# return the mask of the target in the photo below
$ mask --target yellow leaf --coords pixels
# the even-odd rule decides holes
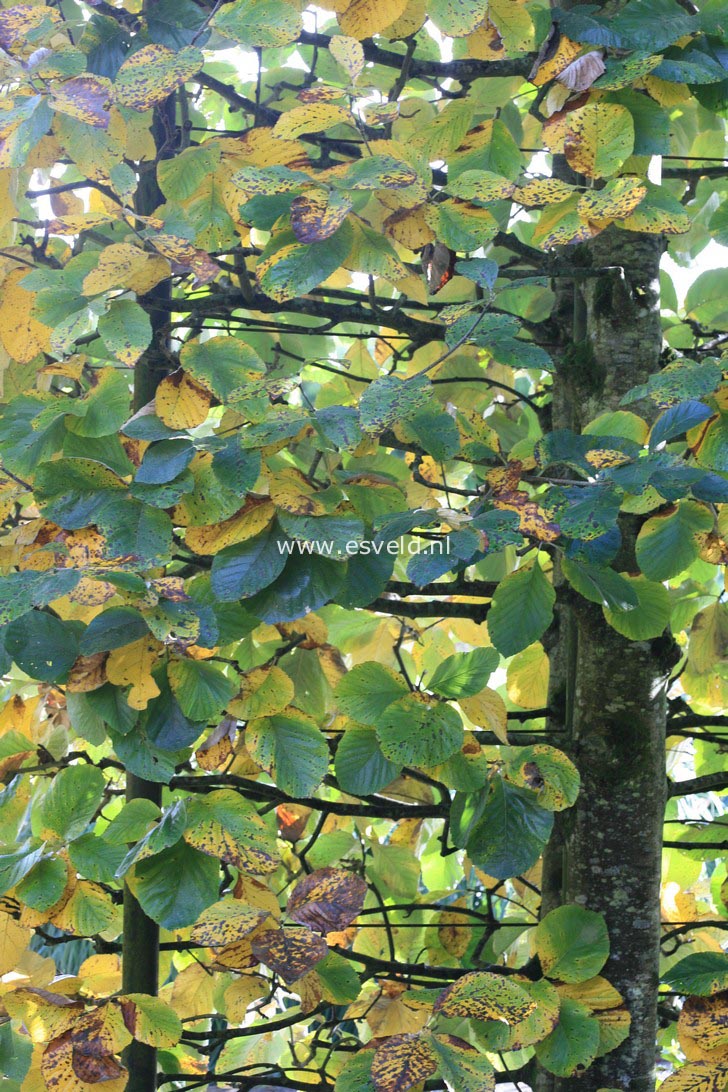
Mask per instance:
[[[109,681],[118,686],[132,686],[127,699],[129,705],[135,709],[145,709],[150,699],[159,695],[160,691],[151,673],[158,662],[163,648],[162,643],[151,637],[143,637],[133,643],[114,650],[110,654],[107,663],[107,676]]]
[[[613,987],[609,981],[601,976],[596,976],[586,981],[572,984],[560,984],[556,987],[560,995],[584,1004],[593,1010],[605,1010],[615,1008],[623,1003],[623,999],[620,993]]]
[[[627,108],[618,104],[598,101],[590,103],[566,115],[563,148],[567,160],[574,170],[590,177],[599,178],[615,174],[632,153],[634,145],[634,125],[632,117]],[[549,122],[544,128],[544,140],[549,126]]]
[[[23,927],[8,913],[2,912],[0,916],[0,976],[15,970],[21,955],[27,947],[31,938],[30,930]]]
[[[118,243],[107,246],[100,253],[97,267],[86,276],[82,285],[82,293],[88,297],[115,287],[129,288],[142,295],[162,280],[169,276],[169,263],[158,255],[150,254],[131,244]]]
[[[188,46],[174,51],[163,45],[153,43],[144,46],[127,57],[117,73],[114,89],[114,100],[121,106],[140,111],[144,111],[164,101],[178,87],[197,73],[204,63],[204,56],[198,48]]]
[[[489,688],[486,688],[479,693],[470,697],[459,699],[458,703],[468,719],[478,728],[492,731],[502,743],[508,744],[507,729],[507,713],[504,701],[497,692]]]
[[[383,29],[383,34],[391,40],[408,38],[422,28],[427,16],[427,9],[426,0],[407,0],[404,10],[388,25]]]
[[[338,17],[338,22],[344,34],[349,35],[359,40],[363,40],[383,31],[398,19],[404,12],[407,6],[407,0],[353,0]]]
[[[667,81],[651,74],[645,77],[644,85],[650,96],[662,106],[670,108],[678,106],[691,98],[690,88],[684,84]]]
[[[532,207],[550,204],[557,204],[571,196],[574,191],[574,187],[568,183],[556,178],[534,179],[522,187],[516,188],[513,196],[515,201],[527,207]]]
[[[11,1017],[22,1020],[32,1041],[36,1043],[47,1042],[70,1028],[83,1010],[83,1001],[73,1001],[60,994],[32,987],[22,987],[12,991],[4,996],[3,1003]]]
[[[200,768],[208,771],[218,769],[233,754],[233,743],[237,729],[235,719],[227,716],[204,741],[196,751],[195,756],[197,763]]]
[[[582,46],[563,35],[560,35],[557,48],[553,56],[539,66],[538,70],[529,77],[531,83],[537,86],[542,86],[551,81],[571,63],[578,57],[582,50]]]
[[[678,1036],[686,1034],[699,1043],[702,1048],[711,1050],[728,1045],[728,992],[724,992],[708,997],[690,997],[686,998],[678,1020]]]
[[[469,915],[458,913],[456,907],[466,907],[466,898],[460,898],[451,904],[449,909],[438,915],[438,939],[445,950],[450,954],[459,959],[464,955],[470,943],[474,921]]]
[[[284,709],[292,702],[294,695],[294,685],[290,677],[279,667],[273,666],[269,668],[257,668],[242,676],[240,694],[230,702],[227,708],[232,715],[242,720],[250,720],[261,717],[274,715]]]
[[[519,0],[488,0],[488,17],[500,34],[505,52],[509,56],[533,48],[534,42],[534,26],[526,6]]]
[[[377,1048],[372,1064],[372,1080],[378,1092],[404,1092],[433,1074],[437,1068],[437,1059],[429,1043],[416,1034],[393,1036]]]
[[[549,660],[540,643],[534,643],[513,658],[508,665],[506,685],[508,696],[513,703],[525,709],[536,709],[543,708],[547,705],[549,674]]]
[[[203,423],[206,419],[212,399],[211,393],[198,384],[184,371],[179,369],[171,375],[165,377],[157,388],[155,399],[156,414],[170,428],[181,430],[193,428]]]
[[[278,119],[273,129],[273,136],[289,140],[304,134],[322,132],[335,125],[345,123],[354,124],[349,111],[341,106],[330,103],[315,103],[296,107],[285,113]]]
[[[9,731],[14,731],[26,736],[30,740],[35,740],[35,735],[32,729],[36,717],[39,701],[38,697],[25,699],[21,695],[17,694],[8,699],[0,708],[0,737]]]
[[[311,485],[300,471],[294,468],[288,468],[271,477],[269,485],[271,499],[276,507],[292,514],[314,516],[321,515],[326,512],[326,507],[315,495],[315,487]]]
[[[115,1055],[129,1038],[128,1033],[123,1035],[123,1023],[120,1013],[109,1004],[83,1014],[68,1032],[57,1036],[46,1046],[41,1063],[41,1071],[49,1092],[69,1092],[83,1086],[103,1081],[105,1092],[122,1092],[126,1083],[126,1074]]]
[[[577,209],[579,215],[588,220],[605,220],[624,219],[634,211],[647,193],[647,188],[637,178],[619,178],[609,183],[601,190],[592,190],[578,198]]]
[[[335,61],[346,71],[351,83],[355,83],[363,70],[365,61],[363,48],[360,42],[355,38],[344,35],[333,35],[330,40],[329,49]]]
[[[248,907],[235,898],[226,898],[208,908],[198,919],[192,930],[191,936],[193,941],[214,948],[226,947],[255,932],[269,916],[268,911]]]
[[[94,127],[105,129],[109,123],[109,113],[108,106],[111,96],[112,83],[108,78],[89,73],[83,73],[52,86],[51,103],[55,109]]]
[[[186,1017],[200,1016],[214,1012],[216,1008],[214,998],[216,983],[215,977],[204,964],[194,963],[180,971],[173,983],[171,994],[171,1005],[178,1012],[184,1013]]]
[[[36,294],[23,288],[19,282],[29,273],[27,267],[13,269],[3,281],[0,293],[0,339],[4,348],[13,359],[21,364],[30,363],[39,353],[49,351],[51,330],[33,317],[32,310]]]
[[[82,992],[92,996],[106,996],[116,993],[121,987],[121,960],[117,954],[97,954],[89,957],[80,965],[78,972],[78,977],[82,983]]]
[[[253,1002],[265,996],[269,990],[269,984],[265,979],[254,974],[242,974],[226,989],[223,996],[225,1013],[229,1021],[233,1024],[242,1024],[249,1007]]]
[[[185,541],[188,547],[196,553],[206,555],[215,554],[226,547],[246,540],[258,534],[267,527],[275,514],[274,505],[266,498],[257,498],[249,497],[244,506],[237,514],[216,524],[188,527],[185,532]]]

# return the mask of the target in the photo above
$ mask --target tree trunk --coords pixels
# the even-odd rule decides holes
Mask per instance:
[[[594,1092],[605,1089],[653,1092],[660,929],[659,888],[666,781],[664,746],[666,721],[666,660],[663,640],[631,642],[607,625],[600,607],[576,597],[563,582],[558,588],[556,631],[549,652],[551,663],[550,725],[581,773],[582,789],[575,807],[559,815],[544,861],[543,913],[562,903],[575,903],[605,915],[612,949],[604,973],[623,996],[632,1019],[630,1036],[620,1047],[596,1060],[586,1073],[563,1079],[540,1071],[536,1085],[538,1092]],[[658,281],[662,239],[610,229],[579,250],[592,268],[606,272],[560,288],[555,316],[563,339],[554,384],[553,427],[578,430],[599,414],[617,409],[622,395],[658,369],[661,346]],[[628,516],[622,520],[623,548],[614,565],[619,571],[636,571],[633,547],[639,520]]]
[[[137,992],[157,995],[159,983],[159,926],[146,915],[127,885],[124,889],[122,987],[125,993]],[[171,297],[170,280],[158,284],[146,297],[140,297],[139,302],[148,312],[153,333],[152,342],[135,366],[133,408],[138,411],[153,398],[158,384],[170,368],[165,335],[166,311],[154,306],[159,300],[168,301]],[[157,1052],[154,1048],[133,1040],[124,1052],[123,1060],[128,1070],[127,1092],[155,1092],[157,1085]],[[135,201],[136,211],[141,215],[151,215],[164,199],[156,180],[157,160],[139,165],[140,176]],[[174,99],[170,98],[154,111],[153,134],[160,159],[172,153],[175,116]],[[148,781],[128,771],[126,777],[126,800],[147,799],[160,806],[162,799],[162,784]]]

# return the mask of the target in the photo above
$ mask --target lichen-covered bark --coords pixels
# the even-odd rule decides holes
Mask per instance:
[[[612,948],[605,974],[622,994],[633,1019],[630,1037],[624,1044],[596,1061],[586,1073],[563,1079],[539,1072],[537,1092],[594,1092],[601,1088],[653,1092],[659,948],[659,887],[666,780],[664,763],[666,667],[664,641],[629,642],[606,624],[601,608],[578,598],[562,583],[558,590],[557,621],[548,647],[552,668],[550,706],[554,711],[549,726],[581,772],[582,790],[575,807],[559,816],[544,864],[544,912],[562,903],[576,903],[605,914]],[[601,274],[559,289],[554,317],[563,338],[555,383],[553,426],[578,429],[601,413],[617,409],[622,395],[659,368],[661,341],[657,292],[661,239],[609,230],[581,249],[580,258]],[[627,572],[637,569],[631,552],[638,522],[629,516],[623,523],[624,548],[614,566]]]

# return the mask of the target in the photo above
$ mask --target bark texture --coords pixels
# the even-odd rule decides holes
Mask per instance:
[[[550,725],[581,773],[582,789],[575,807],[558,816],[544,864],[544,913],[563,903],[575,903],[605,914],[612,948],[604,973],[624,997],[633,1024],[627,1042],[595,1062],[585,1073],[562,1079],[541,1071],[536,1081],[537,1092],[596,1092],[601,1089],[653,1092],[660,929],[659,885],[666,786],[664,739],[666,719],[667,639],[632,643],[606,624],[601,608],[576,596],[562,582],[558,588],[556,626],[549,652],[551,663]],[[603,274],[560,288],[554,317],[559,326],[562,344],[555,382],[553,427],[580,430],[591,418],[618,408],[621,395],[659,369],[661,338],[658,304],[658,273],[662,244],[660,238],[633,236],[612,228],[581,249],[581,259]],[[639,521],[627,516],[622,525],[624,546],[614,565],[619,571],[636,571],[632,549]]]

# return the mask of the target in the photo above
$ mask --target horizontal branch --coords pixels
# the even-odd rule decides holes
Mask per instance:
[[[479,604],[443,601],[431,601],[420,603],[412,603],[401,600],[392,600],[380,597],[370,603],[367,609],[399,617],[415,619],[420,618],[467,618],[479,623],[484,621],[489,608],[489,604]]]
[[[351,962],[357,963],[380,975],[399,975],[407,977],[415,975],[419,978],[426,978],[448,982],[454,981],[472,971],[471,967],[455,967],[433,966],[417,963],[403,963],[396,961],[386,960],[356,952],[337,946],[332,946],[331,950]],[[502,975],[527,974],[528,968],[514,968],[496,964],[484,964],[476,969]]]
[[[685,934],[698,929],[709,928],[713,928],[725,930],[728,929],[728,920],[697,920],[693,922],[684,923],[679,926],[672,929],[661,937],[661,945],[678,936]],[[664,923],[666,926],[670,923]]]
[[[275,787],[228,773],[200,775],[178,775],[169,782],[169,789],[181,789],[188,792],[207,793],[223,787],[231,787],[245,793],[247,798],[279,804],[296,804],[322,812],[344,816],[398,819],[409,818],[445,818],[448,813],[447,807],[440,805],[415,804],[411,805],[402,804],[397,801],[367,804],[352,804],[341,801],[331,801],[310,797],[293,798]]]
[[[526,54],[517,58],[494,61],[486,61],[467,58],[444,61],[413,57],[409,60],[408,73],[409,78],[425,76],[437,79],[455,79],[462,83],[468,83],[481,78],[527,76],[533,64],[535,54]],[[362,43],[366,60],[378,64],[400,70],[405,62],[406,55],[382,48],[369,39]],[[328,49],[331,40],[328,35],[303,31],[299,38],[300,45],[311,45]]]
[[[668,781],[668,797],[673,798],[713,791],[722,791],[728,789],[728,772],[722,771],[676,782]]]
[[[387,585],[387,591],[403,596],[418,595],[422,596],[429,595],[441,596],[462,595],[491,599],[499,585],[495,582],[477,580],[457,579],[446,583],[433,582],[418,586],[408,581],[390,580]]]

